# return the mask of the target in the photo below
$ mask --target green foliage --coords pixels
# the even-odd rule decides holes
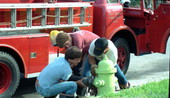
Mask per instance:
[[[169,79],[164,79],[166,80],[163,80],[159,82],[154,82],[146,84],[140,87],[139,85],[139,87],[135,87],[125,90],[123,90],[119,92],[112,95],[111,96],[115,98],[168,98],[169,83]]]

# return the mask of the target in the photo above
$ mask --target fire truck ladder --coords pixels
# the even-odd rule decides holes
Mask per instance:
[[[85,21],[85,16],[86,8],[91,7],[90,3],[38,3],[30,4],[26,3],[28,4],[0,4],[0,10],[3,9],[10,9],[10,14],[11,19],[10,22],[0,22],[0,28],[0,32],[14,31],[27,30],[34,30],[58,28],[78,27],[83,27],[92,25],[90,23]],[[17,9],[26,9],[26,17],[25,22],[26,22],[25,26],[17,26],[17,23],[21,23],[21,21],[17,21]],[[41,22],[40,25],[36,26],[34,26],[32,21],[38,17],[33,17],[32,12],[34,8],[38,8],[41,9],[41,15],[37,18],[41,18]],[[51,15],[47,15],[47,9],[49,8],[55,8],[55,15],[53,15],[55,19],[55,21],[53,25],[49,24],[47,24],[47,17]],[[66,24],[61,24],[60,22],[60,18],[63,17],[62,15],[61,17],[61,8],[68,8],[68,16],[64,16],[66,17],[68,18],[68,23]],[[74,11],[74,7],[79,7],[80,9],[80,13],[78,17],[80,17],[80,23],[74,23],[72,18],[77,17],[73,15]],[[1,26],[5,24],[7,24],[11,27],[1,27]],[[0,19],[2,19],[1,17]]]

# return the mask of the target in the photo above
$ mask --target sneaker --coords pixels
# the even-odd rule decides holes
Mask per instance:
[[[128,82],[127,84],[123,85],[119,85],[120,89],[126,89],[130,88],[130,83]]]

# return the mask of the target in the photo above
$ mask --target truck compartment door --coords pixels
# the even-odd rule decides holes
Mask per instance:
[[[49,36],[48,38],[47,34],[39,34],[37,35],[33,36],[35,37],[30,37],[29,40],[29,48],[30,48],[29,55],[30,57],[29,56],[29,61],[28,74],[32,73],[39,72],[48,64],[49,50]],[[31,75],[28,77],[33,77],[35,76],[31,76]]]

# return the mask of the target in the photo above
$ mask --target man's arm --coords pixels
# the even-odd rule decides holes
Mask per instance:
[[[94,44],[95,40],[93,40],[90,45],[88,52],[89,52],[88,59],[89,63],[91,66],[91,72],[93,76],[97,75],[95,74],[95,70],[97,67],[94,54],[93,55],[94,48]]]
[[[82,83],[83,77],[81,80],[77,80],[76,82],[78,86],[79,85],[81,87],[86,87],[83,83],[83,81]]]
[[[97,67],[96,63],[95,58],[94,56],[88,55],[88,59],[91,66],[91,72],[94,77],[96,75],[95,70]]]
[[[88,55],[88,59],[91,66],[94,65],[96,65],[95,57],[94,56]]]

